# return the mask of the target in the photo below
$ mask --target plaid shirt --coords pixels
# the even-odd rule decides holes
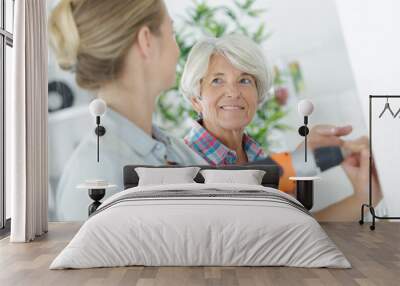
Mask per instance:
[[[194,126],[184,139],[184,142],[192,149],[207,161],[211,166],[219,166],[236,164],[237,160],[236,152],[227,147],[203,127],[200,123],[195,121]],[[249,162],[266,158],[266,156],[260,145],[248,135],[244,133],[243,140],[243,146]]]

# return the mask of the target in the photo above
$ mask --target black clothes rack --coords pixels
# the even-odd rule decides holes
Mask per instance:
[[[369,146],[370,150],[369,165],[369,200],[368,204],[362,204],[361,209],[361,220],[360,218],[359,223],[361,226],[364,222],[364,209],[365,207],[369,208],[370,212],[372,216],[372,225],[370,225],[370,230],[375,230],[375,219],[389,219],[396,220],[400,219],[400,217],[384,217],[378,216],[375,214],[375,210],[372,204],[372,178],[371,174],[372,160],[372,99],[377,98],[400,98],[400,95],[370,95],[369,98]]]

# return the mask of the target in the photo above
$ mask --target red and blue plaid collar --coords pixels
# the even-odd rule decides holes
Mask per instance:
[[[192,149],[202,157],[211,165],[216,166],[236,164],[237,160],[236,152],[227,147],[209,132],[198,122],[194,121],[192,129],[184,139],[184,142]],[[244,133],[243,141],[244,151],[245,151],[249,162],[266,158],[266,156],[260,145],[248,135]]]

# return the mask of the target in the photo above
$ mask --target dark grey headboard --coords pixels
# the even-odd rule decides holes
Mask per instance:
[[[267,173],[263,176],[262,185],[268,187],[278,188],[280,173],[280,167],[277,165],[233,165],[220,167],[216,167],[205,165],[195,165],[203,169],[212,169],[235,170],[241,170],[252,169],[263,170]],[[162,165],[164,166],[144,165],[128,165],[123,168],[124,189],[135,187],[138,185],[139,178],[135,170],[136,167],[144,167],[171,168],[178,168],[187,167],[189,166]],[[198,183],[204,183],[204,179],[199,172],[194,180]]]

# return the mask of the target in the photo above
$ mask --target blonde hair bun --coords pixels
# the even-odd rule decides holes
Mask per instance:
[[[52,47],[60,67],[66,70],[74,70],[76,63],[80,40],[78,30],[74,19],[71,5],[72,5],[71,0],[61,0],[59,4],[53,10],[49,20],[50,40],[50,44]]]
[[[136,34],[142,26],[147,25],[153,33],[159,35],[161,24],[164,18],[165,7],[162,0],[61,0],[51,13],[49,24],[50,44],[54,51],[58,63],[61,68],[74,71],[77,85],[84,89],[95,90],[118,77],[123,68],[125,57],[136,38]]]

